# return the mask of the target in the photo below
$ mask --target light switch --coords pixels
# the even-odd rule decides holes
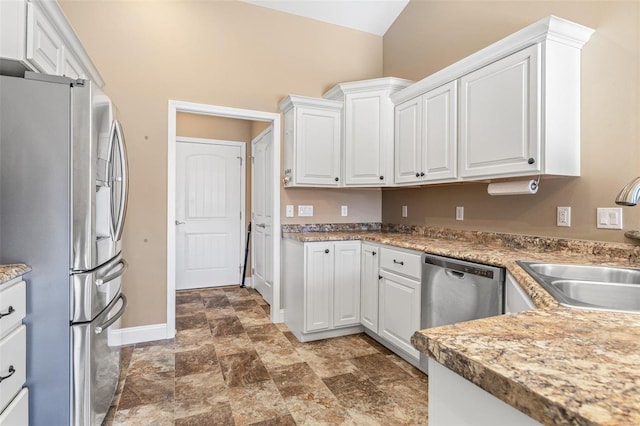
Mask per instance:
[[[292,205],[286,205],[286,217],[294,217],[294,206]]]
[[[456,208],[456,220],[460,221],[464,220],[464,208],[463,206],[459,206],[457,207]]]
[[[408,206],[404,205],[402,207],[402,217],[408,217]]]
[[[623,223],[622,208],[597,208],[597,228],[606,229],[623,229]]]
[[[348,206],[344,205],[342,206],[341,207],[341,216],[345,217],[348,216]]]

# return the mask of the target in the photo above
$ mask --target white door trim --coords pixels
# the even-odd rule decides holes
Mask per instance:
[[[240,234],[240,252],[239,254],[241,262],[244,262],[244,254],[246,239],[245,227],[246,217],[246,149],[247,143],[238,141],[211,139],[176,136],[176,143],[180,142],[189,143],[194,143],[212,145],[228,146],[239,147],[241,151],[241,180],[240,184],[241,192],[240,197],[242,218],[240,222],[240,226],[239,230]],[[240,274],[240,280],[242,280],[242,276]]]
[[[280,195],[280,184],[281,121],[280,114],[267,112],[179,101],[168,100],[168,109],[167,196],[167,325],[166,338],[175,338],[175,254],[176,240],[175,236],[176,152],[176,116],[178,112],[250,120],[271,122],[273,127],[273,135],[274,139],[273,154],[274,179],[273,184],[273,224],[274,228],[273,245],[273,302],[271,308],[271,322],[283,322],[283,312],[280,305],[280,244],[281,240]]]

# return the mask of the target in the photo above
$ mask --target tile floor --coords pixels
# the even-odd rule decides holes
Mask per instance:
[[[283,324],[272,324],[268,318],[269,307],[255,290],[236,287],[179,291],[176,297],[176,339],[123,347],[122,375],[118,391],[104,425],[316,425],[320,424],[373,425],[408,425],[427,424],[427,377],[365,334],[354,335],[301,344]]]

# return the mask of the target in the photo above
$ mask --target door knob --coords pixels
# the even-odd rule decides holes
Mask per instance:
[[[182,221],[175,220],[175,224],[176,226],[185,224],[185,222],[180,222]]]

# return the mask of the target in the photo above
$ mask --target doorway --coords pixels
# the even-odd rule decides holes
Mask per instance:
[[[243,261],[241,255],[244,241],[246,144],[244,142],[178,137],[176,148],[176,219],[175,223],[176,241],[176,286],[178,290],[241,284],[242,279]]]
[[[280,114],[274,113],[170,100],[168,110],[168,183],[167,206],[167,328],[166,332],[167,338],[173,338],[175,334],[175,300],[177,263],[176,262],[176,203],[177,138],[176,129],[176,118],[178,113],[182,113],[265,122],[271,129],[273,142],[266,158],[273,172],[265,184],[269,186],[270,194],[272,200],[269,205],[273,230],[277,230],[266,244],[265,249],[269,254],[268,262],[270,271],[272,287],[271,322],[283,322],[283,312],[281,308],[280,273],[280,242],[281,238],[280,225],[280,173],[276,172],[280,169],[280,134],[281,130]]]

